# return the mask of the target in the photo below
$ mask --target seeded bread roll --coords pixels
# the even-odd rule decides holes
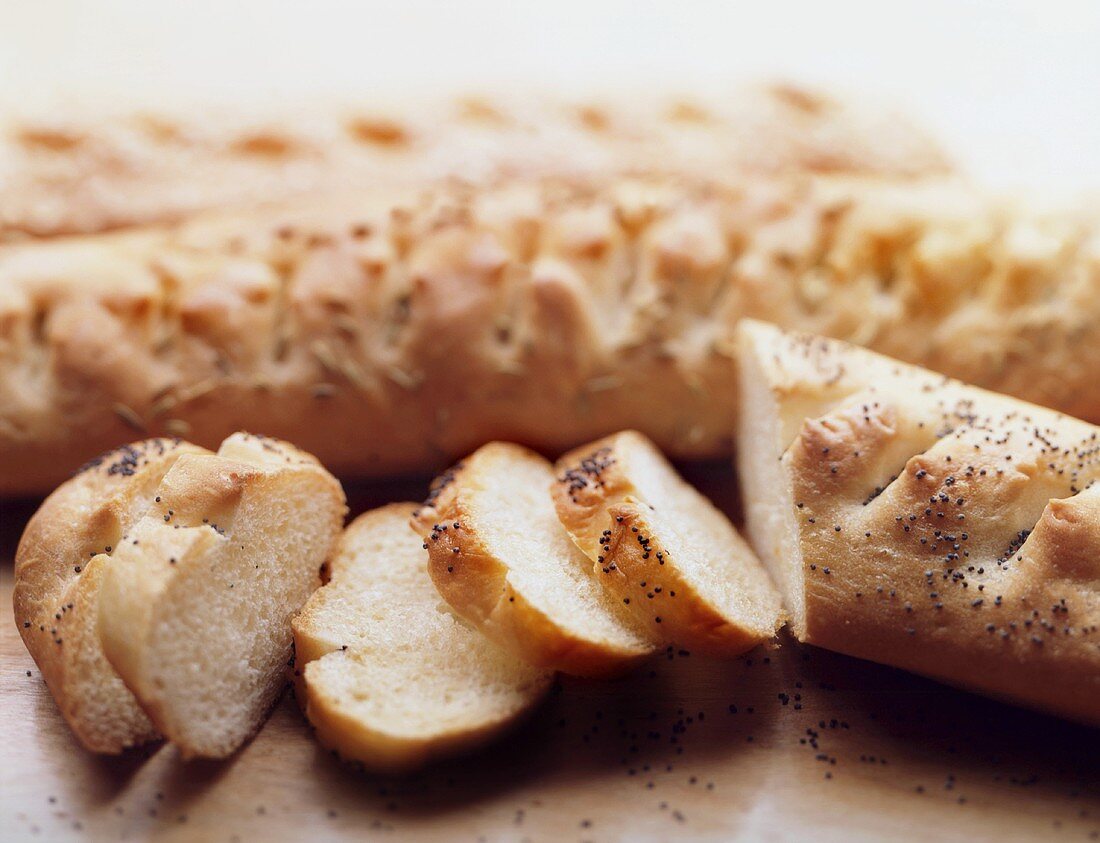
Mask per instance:
[[[113,754],[158,738],[158,732],[102,652],[96,620],[99,594],[104,574],[124,538],[147,511],[164,476],[182,455],[210,453],[180,440],[152,439],[124,446],[95,460],[46,499],[25,528],[15,556],[14,616],[23,639],[65,719],[80,742],[90,751]]]
[[[373,770],[404,773],[435,759],[477,747],[506,731],[543,698],[551,686],[554,674],[536,669],[455,617],[442,601],[429,576],[421,537],[409,525],[415,504],[393,504],[362,515],[346,528],[327,566],[328,582],[311,597],[293,623],[299,697],[322,745]]]
[[[864,108],[792,86],[750,88],[711,100],[641,98],[571,103],[531,96],[460,99],[456,101],[251,110],[247,109],[103,114],[51,108],[43,114],[9,115],[0,134],[0,240],[88,233],[177,220],[202,209],[285,199],[324,189],[406,184],[416,190],[448,177],[479,184],[502,177],[587,177],[599,173],[658,172],[682,174],[800,172],[843,172],[911,177],[949,171],[941,150],[896,113]]]
[[[1093,724],[1100,724],[1100,428],[1055,412],[983,390],[845,344],[745,320],[740,331],[742,414],[739,433],[739,466],[749,537],[784,591],[795,635],[805,642],[918,672],[947,682]]]
[[[530,183],[509,180],[491,188],[443,187],[416,195],[384,192],[320,199],[313,205],[204,217],[178,228],[0,248],[0,495],[40,491],[94,454],[141,431],[179,435],[211,447],[235,429],[257,429],[300,444],[342,475],[379,476],[439,469],[493,439],[515,441],[554,454],[621,429],[639,429],[674,459],[729,456],[737,406],[732,328],[745,315],[844,338],[1087,418],[1100,419],[1100,228],[1083,215],[1044,217],[1009,210],[958,184],[899,187],[846,180],[709,182],[635,177]]]
[[[654,639],[715,656],[734,657],[773,637],[781,623],[780,597],[764,568],[724,514],[678,475],[652,442],[635,431],[624,431],[566,454],[557,462],[552,494],[559,520],[594,564],[595,579],[633,612]]]
[[[101,579],[97,624],[104,653],[163,735],[176,744],[184,757],[223,758],[233,753],[257,731],[286,685],[286,666],[292,655],[291,619],[319,584],[319,572],[340,532],[347,506],[339,483],[311,456],[284,442],[238,433],[223,442],[217,453],[182,455],[164,476],[147,511],[116,549]]]
[[[429,573],[439,592],[455,612],[534,665],[580,676],[611,676],[627,671],[653,652],[653,640],[631,613],[596,581],[590,560],[575,545],[556,516],[550,490],[553,479],[552,465],[540,456],[512,443],[489,443],[434,481],[429,500],[415,513],[412,524],[423,537],[429,557]]]

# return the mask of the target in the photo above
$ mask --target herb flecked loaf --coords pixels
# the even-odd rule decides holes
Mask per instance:
[[[737,186],[624,176],[606,181],[505,183],[493,188],[442,187],[418,194],[362,194],[284,209],[199,217],[180,227],[0,248],[0,494],[28,493],[50,488],[88,457],[138,433],[182,436],[209,446],[237,428],[258,429],[301,444],[338,474],[380,476],[440,468],[491,439],[515,440],[553,454],[620,429],[637,428],[673,458],[729,456],[737,406],[734,325],[744,315],[846,339],[947,374],[1088,419],[1100,419],[1100,228],[1083,215],[1043,217],[1003,207],[956,183],[872,184],[841,179],[747,181]]]
[[[952,169],[941,150],[901,115],[787,84],[738,88],[721,97],[621,96],[572,101],[528,94],[432,99],[409,97],[309,104],[223,108],[161,108],[136,112],[25,103],[21,112],[5,114],[0,137],[0,241],[107,231],[175,221],[205,209],[283,200],[325,190],[390,186],[422,187],[448,178],[479,185],[504,178],[568,177],[581,179],[615,173],[711,174],[817,172],[916,177]]]

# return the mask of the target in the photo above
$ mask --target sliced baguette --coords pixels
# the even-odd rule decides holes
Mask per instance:
[[[428,560],[419,535],[409,526],[415,504],[393,504],[360,516],[344,532],[328,565],[329,582],[313,594],[293,624],[300,699],[322,745],[375,771],[406,772],[431,760],[473,748],[504,731],[535,706],[551,686],[553,674],[529,665],[458,619],[445,607],[427,572]]]
[[[152,439],[127,445],[99,457],[54,491],[44,502],[26,526],[15,557],[14,616],[24,641],[40,670],[64,718],[79,741],[90,751],[113,754],[158,738],[157,730],[103,653],[96,625],[98,598],[104,575],[112,564],[123,539],[149,509],[160,481],[182,455],[209,454],[206,450],[178,440]]]
[[[339,534],[346,508],[341,485],[312,457],[280,441],[237,433],[224,442],[217,453],[181,455],[161,481],[147,511],[118,546],[102,576],[98,609],[99,634],[105,654],[161,732],[178,746],[184,756],[226,757],[255,732],[285,686],[285,667],[291,655],[291,618],[319,583],[319,570]]]
[[[571,452],[558,460],[552,494],[558,517],[583,552],[593,561],[600,583],[632,610],[654,638],[713,655],[735,656],[774,636],[781,622],[780,598],[765,569],[725,515],[680,476],[651,441],[640,433],[626,430]]]
[[[427,503],[414,515],[413,523],[429,553],[429,572],[441,594],[457,613],[537,666],[583,676],[605,676],[624,672],[651,653],[655,645],[628,611],[598,585],[586,556],[578,550],[557,519],[549,491],[554,476],[550,462],[518,445],[497,442],[488,444],[436,480]]]
[[[847,344],[745,320],[739,334],[742,419],[739,434],[740,471],[750,539],[783,586],[794,632],[802,641],[922,673],[950,683],[1092,723],[1100,721],[1100,428],[1019,400],[991,393]]]

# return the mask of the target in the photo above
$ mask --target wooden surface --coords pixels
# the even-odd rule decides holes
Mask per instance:
[[[71,738],[17,633],[11,610],[12,555],[33,504],[0,503],[0,840],[178,840],[245,841],[318,840],[775,840],[1100,840],[1100,733],[969,695],[883,667],[798,645],[789,639],[726,664],[676,654],[616,683],[567,681],[519,732],[491,749],[405,780],[386,780],[352,771],[318,748],[289,693],[255,740],[227,763],[182,762],[171,747],[159,745],[118,758],[91,757]],[[354,488],[353,513],[385,501],[421,496],[423,483]],[[711,468],[692,471],[690,478],[716,497],[732,483],[727,469]]]

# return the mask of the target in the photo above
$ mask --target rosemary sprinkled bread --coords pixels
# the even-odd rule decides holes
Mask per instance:
[[[526,95],[449,99],[359,97],[354,104],[323,103],[267,108],[178,109],[163,105],[154,111],[95,110],[27,103],[19,114],[6,113],[0,136],[0,240],[96,232],[174,221],[204,208],[228,207],[292,198],[324,189],[404,184],[416,190],[452,176],[468,184],[489,183],[505,175],[536,179],[549,176],[581,178],[592,174],[659,170],[684,174],[797,172],[842,172],[910,177],[952,169],[940,148],[899,114],[788,85],[752,86],[707,99],[642,96],[566,101]]]
[[[518,445],[497,442],[486,445],[434,481],[429,499],[415,514],[413,523],[428,550],[430,575],[442,596],[458,614],[535,665],[584,677],[623,673],[653,651],[654,643],[630,612],[596,582],[589,559],[575,546],[556,516],[550,494],[553,472],[550,462]]]
[[[79,741],[90,751],[113,754],[157,738],[158,732],[102,652],[97,626],[98,599],[105,573],[124,540],[149,509],[164,476],[181,456],[207,454],[206,450],[178,440],[150,439],[121,447],[98,458],[57,489],[41,505],[24,530],[15,558],[14,616],[26,646],[39,667],[62,715]]]
[[[187,756],[226,757],[253,735],[284,688],[292,644],[291,619],[319,584],[319,572],[340,532],[346,509],[342,487],[313,457],[282,441],[237,433],[222,443],[217,453],[182,454],[162,478],[143,515],[119,541],[102,575],[98,605],[98,630],[105,654],[158,729]]]
[[[737,414],[733,329],[744,315],[845,339],[1093,420],[1100,420],[1100,225],[1079,214],[1039,215],[1005,207],[960,184],[750,178],[708,182],[640,173],[622,177],[504,181],[481,188],[443,183],[423,190],[380,189],[192,219],[177,227],[0,247],[0,495],[49,489],[96,452],[139,435],[173,434],[210,447],[239,427],[259,429],[304,447],[340,476],[380,476],[438,470],[489,440],[515,440],[554,454],[621,429],[640,429],[673,459],[729,457]]]
[[[504,731],[535,706],[552,684],[553,674],[531,666],[454,616],[442,601],[428,574],[428,556],[410,522],[415,504],[393,504],[360,516],[344,532],[327,566],[329,581],[311,597],[293,623],[299,696],[320,743],[346,759],[358,761],[370,769],[389,772],[407,771],[431,760],[476,747]]]
[[[559,519],[579,546],[595,564],[595,573],[601,584],[632,610],[654,638],[713,655],[734,656],[774,636],[781,622],[780,597],[763,566],[727,518],[710,501],[682,479],[650,440],[635,431],[624,431],[576,450],[558,460],[552,494]]]
[[[739,432],[739,465],[750,540],[783,587],[795,634],[803,641],[922,673],[964,687],[1095,724],[1100,722],[1100,428],[1016,399],[994,394],[843,343],[745,320],[739,331],[742,414]]]

